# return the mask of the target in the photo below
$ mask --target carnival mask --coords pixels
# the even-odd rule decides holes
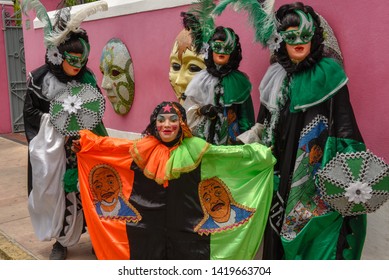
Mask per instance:
[[[100,62],[100,69],[103,76],[101,87],[106,91],[107,97],[116,113],[122,115],[127,114],[132,106],[134,98],[135,85],[134,80],[134,73],[132,60],[129,52],[123,42],[119,39],[113,38],[104,46]]]
[[[65,51],[64,54],[65,59],[68,63],[70,65],[73,67],[77,68],[81,68],[86,64],[89,54],[90,50],[90,46],[89,45],[86,41],[81,38],[79,38],[79,40],[82,44],[84,50],[81,57],[73,55],[72,54]]]
[[[299,15],[300,19],[299,29],[295,30],[281,31],[280,34],[285,42],[290,45],[301,45],[309,43],[312,39],[313,35],[314,37],[315,28],[312,17],[310,14],[306,14],[300,10],[295,10],[295,12]]]
[[[224,28],[224,30],[226,34],[226,39],[223,41],[218,41],[220,40],[214,41],[213,40],[210,44],[211,47],[213,52],[219,54],[223,54],[227,55],[231,54],[234,50],[236,46],[236,39],[235,34],[234,34],[229,30],[226,28]]]

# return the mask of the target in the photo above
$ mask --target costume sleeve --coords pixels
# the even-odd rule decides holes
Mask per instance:
[[[246,101],[242,104],[241,105],[239,109],[239,117],[238,115],[240,133],[242,133],[248,130],[254,125],[255,121],[254,111],[253,108],[253,104],[251,96],[249,96]]]
[[[337,154],[335,153],[347,153],[352,152],[365,151],[366,148],[362,137],[356,121],[352,106],[351,105],[349,97],[349,92],[347,86],[343,86],[340,90],[328,103],[329,109],[329,136],[327,140],[323,157],[322,166],[323,166]]]
[[[28,142],[32,140],[39,131],[40,123],[43,113],[47,113],[49,110],[49,103],[43,100],[36,95],[33,90],[31,80],[29,80],[28,83],[26,95],[24,103],[23,113],[25,132]]]

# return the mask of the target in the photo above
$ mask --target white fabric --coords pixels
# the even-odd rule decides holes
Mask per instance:
[[[29,196],[28,203],[28,208],[35,234],[40,241],[49,241],[53,238],[58,238],[62,228],[64,219],[65,203],[65,198],[63,178],[66,167],[66,158],[64,146],[64,137],[54,129],[50,122],[50,114],[43,114],[41,121],[39,133],[30,141],[29,148],[30,158],[32,169],[32,182],[33,188]]]
[[[55,98],[58,93],[59,93],[66,88],[66,84],[61,82],[50,72],[48,72],[45,76],[43,80],[42,87],[42,95],[49,101]]]
[[[208,121],[205,116],[201,116],[197,114],[197,110],[201,107],[207,104],[214,104],[215,93],[214,92],[215,87],[219,81],[219,79],[209,74],[206,69],[204,69],[194,76],[190,83],[189,83],[185,92],[186,98],[183,107],[185,108],[187,115],[187,121],[189,128],[193,131],[198,127],[200,123]],[[210,127],[208,125],[204,127]]]
[[[250,129],[236,137],[238,138],[236,139],[246,144],[254,143],[258,143],[262,144],[261,137],[262,139],[262,132],[264,128],[264,125],[259,123],[257,123]]]
[[[260,102],[267,107],[269,111],[276,110],[278,109],[277,103],[278,95],[281,94],[281,88],[287,73],[283,67],[279,63],[275,63],[270,65],[261,82],[259,87],[260,97]]]
[[[81,205],[81,201],[77,197],[75,192],[72,192],[65,195],[70,204],[66,208],[70,214],[65,217],[67,224],[64,229],[64,236],[57,237],[56,240],[60,242],[63,246],[68,247],[77,244],[81,236],[82,232],[84,228],[84,217],[82,207],[78,207]]]

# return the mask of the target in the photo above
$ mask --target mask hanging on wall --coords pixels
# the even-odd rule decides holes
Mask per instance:
[[[133,104],[135,89],[135,85],[133,63],[132,59],[128,50],[124,43],[119,38],[112,38],[106,44],[103,49],[100,61],[100,69],[103,75],[101,86],[106,92],[106,95],[115,112],[120,115],[126,115],[130,110]]]
[[[183,29],[177,36],[172,49],[170,56],[170,61],[169,80],[179,102],[183,104],[184,98],[184,94],[187,86],[194,76],[199,72],[206,67],[204,61],[203,55],[195,53],[194,47],[192,43],[192,38],[189,30]]]

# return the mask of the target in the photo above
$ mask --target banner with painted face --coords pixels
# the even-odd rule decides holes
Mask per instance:
[[[197,137],[186,138],[178,145],[169,148],[152,136],[134,141],[109,137],[99,137],[88,131],[81,131],[81,150],[78,155],[80,191],[89,234],[98,259],[253,259],[259,248],[268,216],[273,190],[273,167],[276,161],[268,148],[259,144],[253,144],[233,146],[214,146]],[[164,175],[162,179],[156,176],[162,170]],[[167,184],[162,183],[167,180]]]

